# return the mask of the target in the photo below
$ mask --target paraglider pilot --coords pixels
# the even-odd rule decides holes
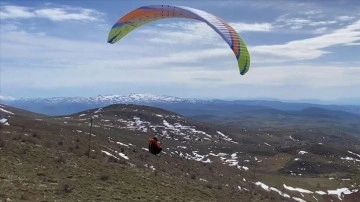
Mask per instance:
[[[159,154],[162,150],[161,142],[159,141],[157,137],[149,137],[149,152],[155,155]]]

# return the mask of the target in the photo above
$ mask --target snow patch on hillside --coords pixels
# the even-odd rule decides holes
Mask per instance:
[[[0,108],[0,112],[1,111],[5,113],[11,114],[12,115],[16,115],[14,113],[9,111],[2,108]]]

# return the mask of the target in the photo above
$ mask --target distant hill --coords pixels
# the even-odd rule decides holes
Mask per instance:
[[[225,113],[237,113],[247,111],[266,109],[275,109],[285,111],[300,111],[312,107],[330,110],[342,111],[356,114],[360,114],[360,105],[325,105],[306,103],[300,103],[262,100],[237,100],[231,101],[215,99],[214,100],[192,99],[187,99],[163,95],[162,96],[149,94],[131,94],[127,96],[121,95],[101,95],[94,97],[60,97],[48,98],[20,99],[13,98],[9,99],[0,99],[0,103],[43,114],[52,115],[64,115],[78,112],[79,111],[115,104],[136,104],[160,107],[168,109],[189,116],[195,116],[204,114],[204,112],[220,110]]]

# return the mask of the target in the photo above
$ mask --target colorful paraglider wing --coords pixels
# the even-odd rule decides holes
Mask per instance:
[[[198,20],[206,23],[218,33],[228,44],[231,48],[235,55],[238,61],[238,65],[241,75],[243,75],[249,70],[250,64],[250,56],[247,48],[244,42],[234,29],[230,25],[220,18],[208,13],[207,12],[192,8],[180,6],[160,5],[153,5],[151,6],[144,6],[134,10],[128,13],[119,19],[113,26],[109,33],[108,42],[112,44],[118,41],[122,38],[127,34],[136,28],[153,21],[166,18],[186,18]]]

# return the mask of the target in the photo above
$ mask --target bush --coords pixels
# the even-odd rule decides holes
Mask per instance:
[[[32,137],[36,138],[41,139],[40,135],[38,134],[36,133],[38,132],[33,132]]]
[[[17,135],[16,135],[12,138],[14,141],[21,140],[21,135],[19,134]]]
[[[106,181],[111,177],[107,174],[103,174],[100,176],[100,180],[105,181]]]
[[[212,189],[213,187],[213,185],[211,184],[206,184],[205,187],[209,189]]]
[[[62,181],[64,182],[60,183],[60,191],[64,192],[65,193],[71,193],[74,189],[74,187],[72,183],[68,181]]]
[[[64,164],[66,161],[65,157],[63,155],[59,155],[55,157],[55,162],[62,164]]]
[[[3,140],[0,136],[0,148],[4,148],[5,146],[5,140]]]
[[[50,148],[52,147],[52,142],[48,140],[44,143],[45,145],[45,147]]]

